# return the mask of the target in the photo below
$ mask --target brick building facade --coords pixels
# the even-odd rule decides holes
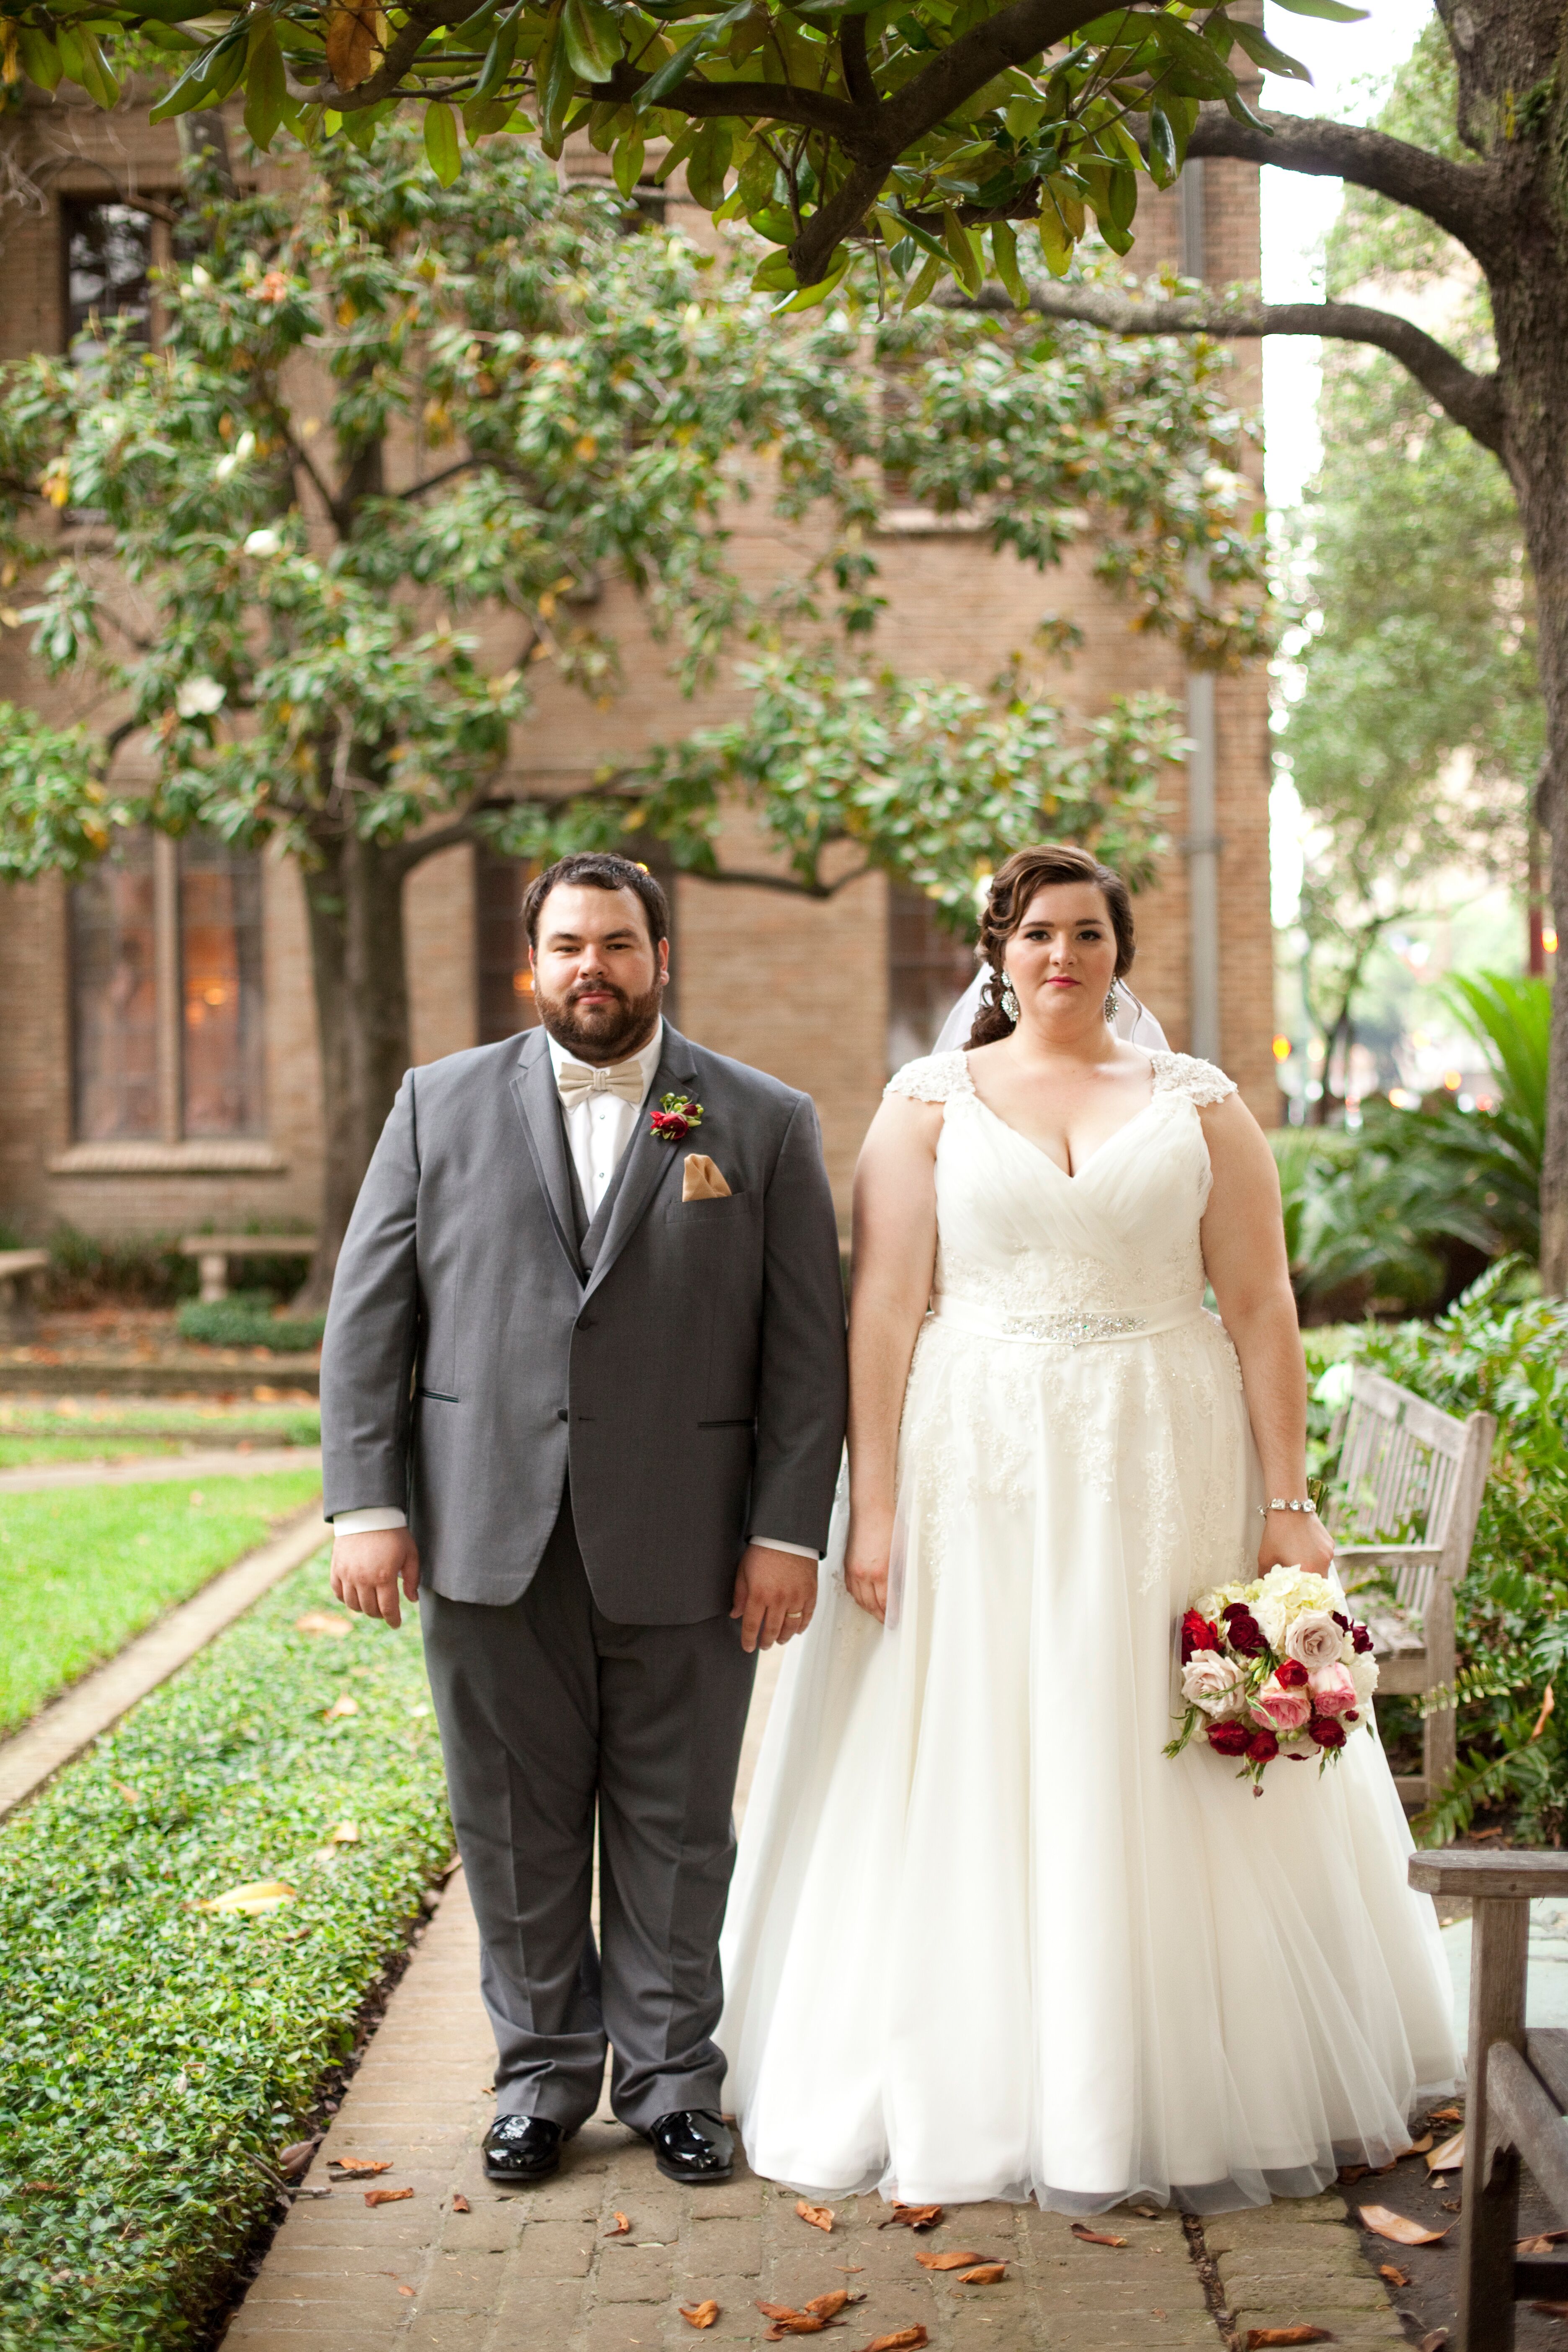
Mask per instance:
[[[101,1234],[312,1219],[321,1173],[319,1076],[300,880],[287,862],[227,858],[216,846],[147,841],[113,888],[45,882],[0,895],[0,1223],[37,1236],[59,1220]],[[1086,640],[1057,686],[1072,710],[1087,717],[1131,687],[1186,697],[1194,757],[1164,788],[1175,850],[1138,905],[1137,987],[1177,1045],[1208,1052],[1233,1074],[1261,1118],[1276,1118],[1268,852],[1269,759],[1266,677],[1187,680],[1173,648],[1134,634],[1080,559],[1045,577],[952,527],[905,511],[890,515],[879,553],[889,606],[879,634],[906,674],[952,676],[984,687],[1048,606],[1073,614]],[[825,905],[683,877],[674,887],[679,1024],[709,1045],[770,1070],[816,1098],[836,1193],[846,1211],[853,1160],[889,1067],[925,1046],[969,967],[919,900],[869,877]],[[160,204],[178,184],[175,135],[124,110],[111,117],[56,107],[13,120],[14,157],[40,195],[0,213],[0,357],[66,347],[95,292],[120,274],[121,299],[138,300],[137,255],[165,250]],[[415,1059],[423,1062],[525,1024],[531,1011],[518,970],[517,873],[461,846],[430,858],[406,885]],[[547,682],[516,759],[518,773],[572,784],[595,764],[732,709],[732,690],[682,704],[626,589],[609,589],[602,622],[621,643],[626,690],[606,715]],[[1140,267],[1174,262],[1217,283],[1258,278],[1259,184],[1252,166],[1211,161],[1141,215]],[[29,662],[25,626],[0,629],[0,698],[63,715],[68,705]],[[777,562],[779,524],[763,499],[739,511],[733,557],[742,572],[763,578]],[[1254,408],[1260,394],[1257,346],[1239,345],[1234,361],[1237,404]],[[114,249],[121,205],[143,215],[126,252]],[[754,869],[760,851],[738,828],[725,853]],[[672,215],[695,231],[706,217],[677,201]],[[107,963],[109,934],[135,951]],[[111,1035],[98,1013],[117,989]]]

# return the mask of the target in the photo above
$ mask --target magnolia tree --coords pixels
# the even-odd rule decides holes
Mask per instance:
[[[0,875],[75,871],[127,823],[209,826],[243,845],[273,842],[303,867],[328,1111],[323,1247],[310,1286],[321,1296],[360,1178],[409,1054],[402,885],[418,862],[466,839],[538,859],[588,844],[658,838],[688,872],[826,897],[874,866],[966,911],[976,875],[1047,826],[1147,873],[1158,844],[1157,778],[1180,744],[1176,712],[1158,697],[1128,698],[1085,731],[1016,664],[988,694],[894,677],[877,665],[875,530],[885,473],[930,506],[969,509],[992,542],[1042,568],[1092,534],[1094,565],[1141,628],[1167,634],[1193,662],[1239,661],[1261,644],[1261,542],[1240,471],[1244,438],[1213,346],[1107,345],[1079,331],[938,313],[879,324],[847,302],[782,332],[734,268],[660,231],[633,235],[614,195],[572,190],[522,142],[488,141],[449,192],[396,127],[305,163],[282,197],[208,204],[199,245],[162,289],[166,320],[155,351],[114,335],[84,363],[35,357],[0,383],[0,556],[40,664],[121,714],[106,728],[0,713]],[[615,697],[617,646],[601,616],[607,580],[630,581],[682,684],[708,679],[727,643],[754,645],[747,717],[619,768],[593,759],[593,713]],[[584,695],[584,788],[563,799],[531,794],[512,753],[546,666]],[[752,486],[786,519],[809,520],[797,571],[749,599],[731,561],[728,517]],[[715,845],[725,805],[748,801],[782,859],[756,874],[721,863]]]

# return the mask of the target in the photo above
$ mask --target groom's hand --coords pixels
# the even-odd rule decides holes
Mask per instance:
[[[738,1568],[731,1616],[742,1620],[742,1647],[747,1652],[785,1642],[805,1631],[811,1620],[816,1600],[817,1569],[816,1560],[754,1543],[748,1545]]]
[[[401,1624],[399,1592],[412,1603],[417,1595],[419,1580],[418,1552],[411,1533],[405,1528],[337,1535],[334,1539],[331,1574],[331,1592],[352,1611],[384,1619],[394,1629]]]

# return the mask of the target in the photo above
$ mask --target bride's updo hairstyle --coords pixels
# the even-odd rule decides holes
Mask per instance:
[[[1098,889],[1105,901],[1118,950],[1114,977],[1120,981],[1131,969],[1136,948],[1131,893],[1121,877],[1083,850],[1070,845],[1044,845],[1017,851],[997,870],[989,888],[980,928],[979,950],[990,970],[965,1051],[1003,1039],[1013,1034],[1015,1024],[1001,1008],[1005,946],[1023,923],[1034,898],[1041,888],[1064,884],[1089,884]]]

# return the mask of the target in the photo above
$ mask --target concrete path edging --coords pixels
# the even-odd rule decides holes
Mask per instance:
[[[187,1662],[279,1580],[324,1546],[328,1538],[317,1498],[267,1541],[219,1573],[188,1601],[178,1605],[103,1665],[90,1673],[0,1747],[0,1820],[32,1796],[49,1778],[113,1725],[128,1709]],[[184,1463],[180,1475],[188,1475],[192,1465]]]
[[[250,1449],[200,1447],[187,1454],[121,1457],[112,1461],[101,1458],[18,1465],[0,1471],[0,1496],[67,1488],[173,1482],[190,1477],[195,1473],[206,1476],[250,1476],[321,1468],[321,1448],[274,1446]]]

